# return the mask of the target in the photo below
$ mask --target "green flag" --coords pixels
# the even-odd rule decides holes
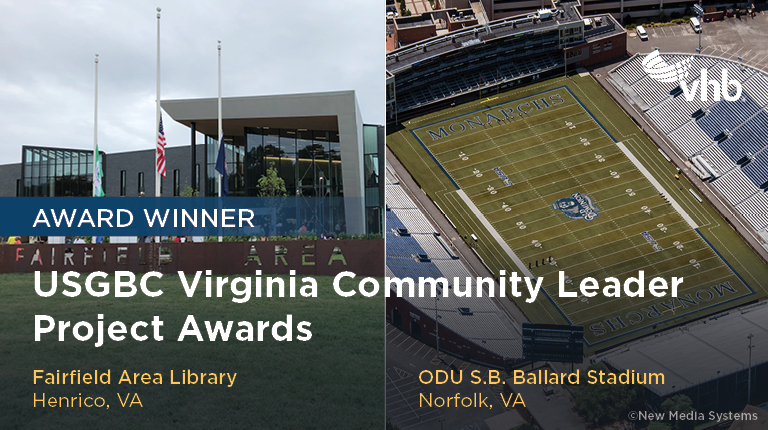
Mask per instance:
[[[93,178],[94,186],[94,197],[101,197],[105,196],[102,185],[102,179],[103,175],[100,154],[97,146],[96,145],[95,155],[96,165]]]

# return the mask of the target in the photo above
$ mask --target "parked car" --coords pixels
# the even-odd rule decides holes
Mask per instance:
[[[643,41],[648,40],[648,34],[642,25],[638,26],[637,25],[636,32],[637,36]]]
[[[699,19],[696,17],[691,17],[689,22],[695,33],[697,33],[701,32],[701,25]]]

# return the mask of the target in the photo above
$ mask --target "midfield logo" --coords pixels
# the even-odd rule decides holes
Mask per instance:
[[[713,87],[713,101],[720,101],[721,97],[727,101],[735,101],[740,99],[742,94],[742,85],[736,80],[728,79],[728,70],[723,67],[720,81],[708,79],[708,69],[702,68],[700,72],[700,77],[692,82],[689,87],[686,81],[691,65],[692,58],[687,58],[673,65],[668,64],[660,55],[658,51],[654,50],[643,59],[642,64],[644,70],[651,78],[664,83],[679,83],[684,96],[687,101],[693,101],[699,91],[701,101],[706,102],[708,98],[707,87]],[[735,90],[732,96],[729,90],[732,85]]]
[[[582,219],[587,221],[591,221],[597,217],[600,210],[592,201],[592,200],[588,195],[576,192],[571,194],[571,197],[561,198],[552,204],[552,208],[558,210],[562,211],[565,216],[571,219]]]

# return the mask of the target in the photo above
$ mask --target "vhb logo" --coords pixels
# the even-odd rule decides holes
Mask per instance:
[[[668,64],[661,57],[658,51],[654,50],[643,59],[642,64],[644,70],[652,78],[658,81],[667,83],[678,82],[687,101],[693,101],[699,91],[701,101],[706,102],[708,98],[708,87],[712,87],[714,101],[720,101],[721,96],[728,101],[735,101],[741,98],[742,92],[742,85],[736,80],[728,80],[728,70],[723,68],[720,81],[714,80],[708,80],[708,70],[704,68],[701,69],[700,77],[692,82],[689,87],[686,81],[690,67],[691,58],[687,58],[673,65]],[[732,96],[729,91],[731,86],[736,89]]]

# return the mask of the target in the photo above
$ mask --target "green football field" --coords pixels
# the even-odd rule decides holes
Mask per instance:
[[[404,124],[405,128],[388,136],[387,144],[463,235],[477,235],[476,250],[494,273],[502,269],[544,278],[543,293],[534,304],[517,303],[533,322],[583,324],[586,339],[592,349],[601,349],[690,319],[722,311],[765,296],[768,269],[706,201],[701,203],[694,197],[686,180],[673,178],[676,170],[590,76],[548,81],[420,117]],[[630,297],[558,298],[559,270],[566,274],[566,290],[573,291],[586,276],[598,279],[635,277],[644,270],[646,285],[651,277],[684,277],[678,298]]]

